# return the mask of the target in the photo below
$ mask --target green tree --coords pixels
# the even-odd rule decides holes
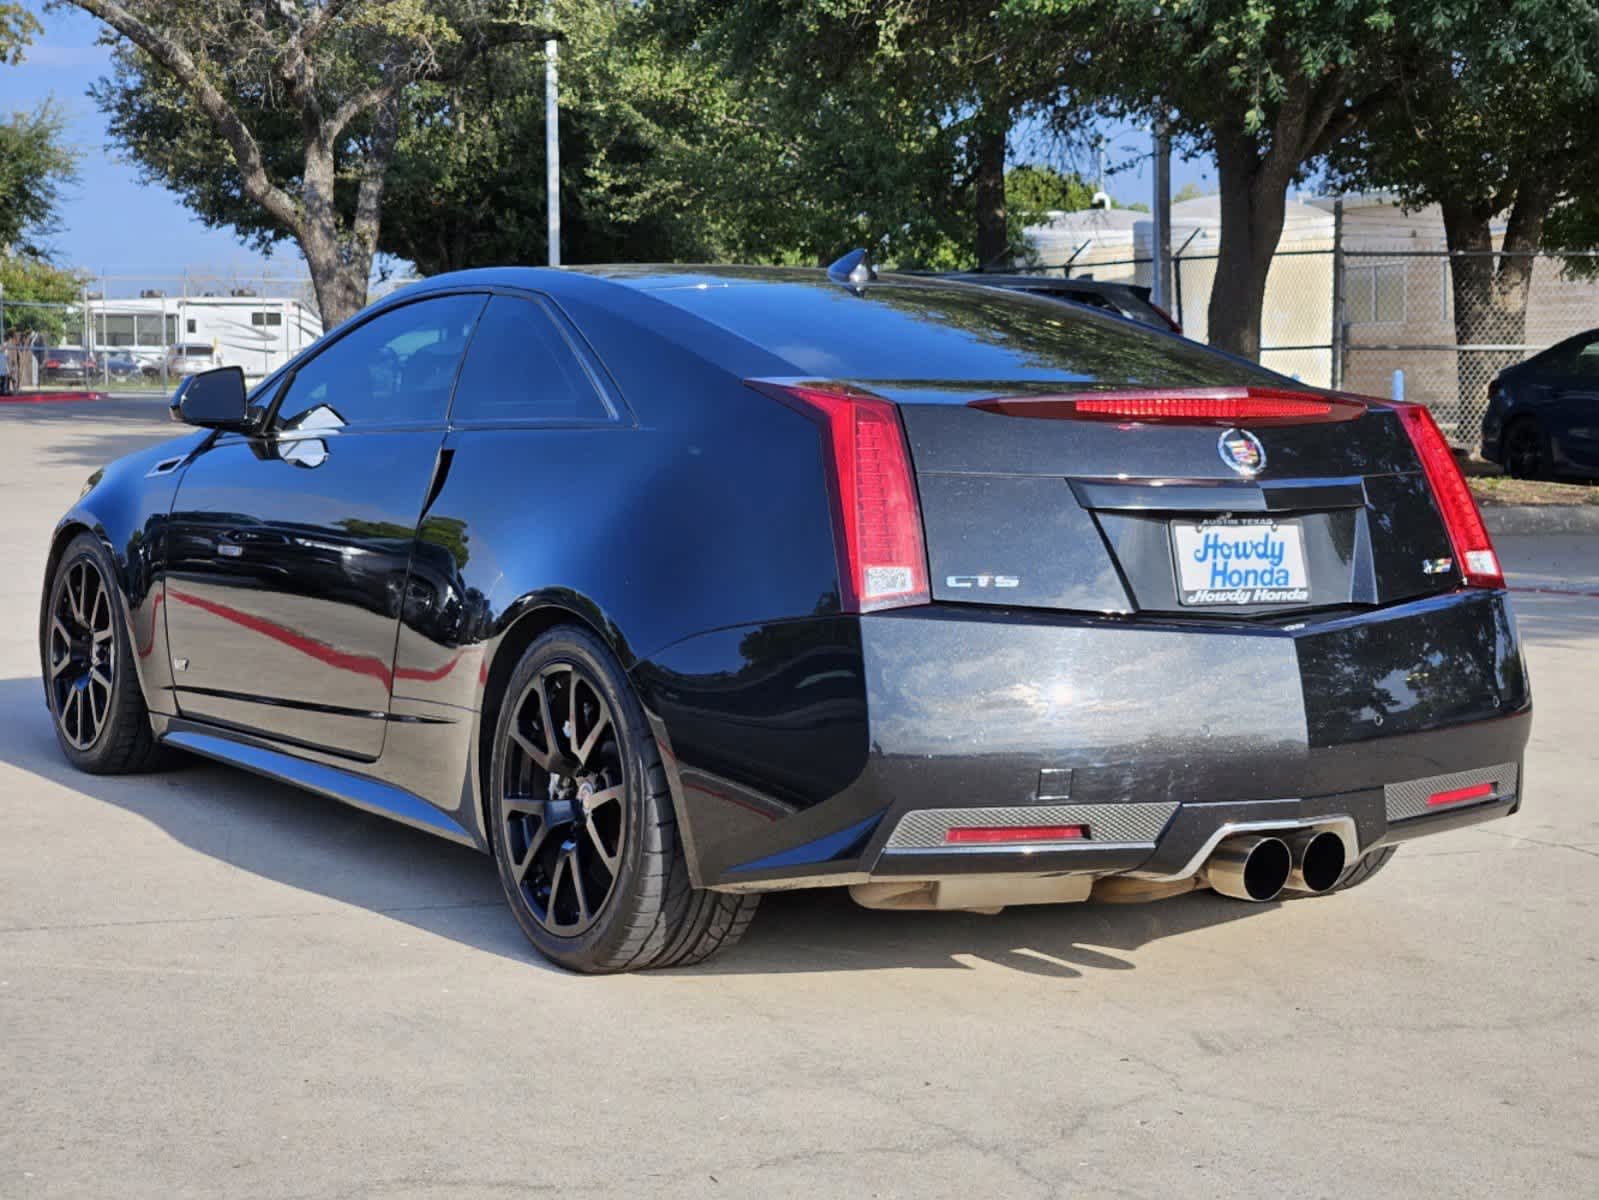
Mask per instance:
[[[70,323],[73,338],[81,336],[81,324],[69,307],[79,304],[86,279],[78,273],[59,268],[39,257],[28,255],[0,255],[0,293],[3,297],[4,332],[6,341],[14,343],[36,334],[48,343],[61,342],[67,334]]]
[[[21,62],[28,46],[41,28],[35,16],[22,5],[8,1],[0,4],[0,65],[14,66]]]
[[[1011,168],[1005,176],[1007,211],[1023,224],[1036,224],[1053,211],[1071,212],[1091,208],[1095,189],[1077,174],[1064,174],[1051,168],[1032,163]]]
[[[1468,0],[1174,0],[1156,6],[1144,0],[1010,0],[1066,22],[1089,22],[1096,52],[1085,68],[1084,86],[1097,90],[1111,108],[1147,115],[1170,113],[1174,145],[1181,150],[1214,156],[1218,170],[1221,225],[1216,278],[1209,305],[1208,333],[1211,344],[1250,357],[1259,357],[1261,314],[1267,274],[1284,225],[1288,187],[1396,93],[1392,64],[1400,54],[1442,54]]]
[[[405,117],[420,85],[455,80],[494,48],[540,36],[515,0],[214,0],[67,0],[107,23],[121,38],[114,77],[95,92],[111,119],[111,131],[149,178],[174,189],[201,218],[268,242],[287,234],[306,258],[323,321],[337,324],[363,306],[386,209],[388,184]]]
[[[29,113],[14,113],[0,121],[0,253],[42,257],[44,252],[43,240],[56,229],[56,213],[63,189],[76,179],[76,156],[64,141],[64,120],[55,103],[47,101]]]
[[[1012,224],[1007,215],[1006,170],[1008,136],[1019,119],[1043,105],[1061,110],[1077,51],[1070,38],[1076,27],[1036,15],[1029,5],[972,0],[820,0],[696,0],[672,5],[678,46],[721,65],[733,81],[745,113],[780,150],[767,175],[792,205],[806,204],[810,221],[795,221],[777,213],[783,239],[819,261],[852,244],[880,244],[887,256],[908,264],[953,265],[955,257],[985,265],[1002,261],[1013,251]]]
[[[1407,208],[1438,204],[1449,250],[1457,343],[1520,344],[1525,338],[1526,309],[1536,254],[1551,231],[1562,245],[1580,242],[1579,226],[1592,211],[1599,170],[1586,134],[1599,120],[1599,7],[1590,0],[1476,0],[1463,6],[1471,19],[1460,24],[1449,57],[1423,56],[1395,63],[1395,98],[1334,150],[1330,174],[1336,186],[1392,190]],[[1485,388],[1490,376],[1520,353],[1484,352],[1476,358],[1474,387]],[[1492,223],[1503,217],[1503,234],[1496,247]]]

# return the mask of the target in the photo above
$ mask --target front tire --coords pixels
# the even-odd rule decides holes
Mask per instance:
[[[111,558],[96,536],[84,532],[73,539],[59,559],[53,575],[41,631],[41,651],[47,699],[57,740],[66,758],[79,769],[92,774],[140,773],[164,765],[166,754],[155,737],[134,664],[123,603]]]
[[[489,817],[500,882],[519,926],[543,956],[570,970],[595,973],[695,963],[737,940],[751,919],[758,899],[692,889],[660,754],[636,697],[608,649],[587,630],[559,625],[530,644],[510,677],[496,727],[490,769]]]

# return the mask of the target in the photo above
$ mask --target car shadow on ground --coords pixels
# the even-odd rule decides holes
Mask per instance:
[[[67,764],[54,740],[38,677],[0,680],[0,758],[26,772],[147,820],[185,847],[262,878],[372,912],[495,955],[538,966],[546,965],[528,946],[505,906],[491,862],[482,854],[374,815],[219,764],[187,759],[175,770],[139,776],[89,776]],[[968,970],[981,963],[1066,980],[1098,971],[1134,969],[1133,952],[1150,943],[1252,915],[1263,909],[1203,893],[1142,905],[1073,905],[1013,908],[996,915],[872,911],[858,907],[839,889],[768,895],[743,943],[686,974],[774,974],[911,968]]]

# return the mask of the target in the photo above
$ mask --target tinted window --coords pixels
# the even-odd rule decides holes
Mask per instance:
[[[561,330],[538,302],[511,297],[492,296],[472,341],[457,388],[451,418],[455,423],[524,420],[540,420],[564,422],[606,420],[610,415],[595,387]]]
[[[347,334],[299,368],[279,410],[277,425],[288,428],[311,423],[320,427],[398,422],[442,423],[448,411],[451,388],[461,356],[483,300],[482,296],[454,295],[419,301],[381,314]]]
[[[1103,318],[1048,300],[987,288],[886,283],[866,286],[862,296],[831,282],[735,282],[727,286],[664,288],[650,294],[705,318],[791,362],[800,372],[826,377],[907,381],[1048,381],[1153,386],[1190,386],[1282,381],[1279,376],[1222,357],[1197,344],[1159,335],[1119,320]]]

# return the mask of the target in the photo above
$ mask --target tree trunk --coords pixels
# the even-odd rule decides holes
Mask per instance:
[[[976,224],[976,252],[979,269],[988,269],[1005,264],[1010,248],[1007,224],[1005,186],[1006,126],[1002,123],[983,128],[976,136],[976,167],[975,190]]]
[[[1268,273],[1284,226],[1287,188],[1292,177],[1262,162],[1250,140],[1240,132],[1216,137],[1221,225],[1216,271],[1208,308],[1207,341],[1216,348],[1258,361],[1260,355],[1262,313]]]
[[[1536,252],[1540,247],[1542,229],[1552,204],[1540,181],[1533,180],[1519,187],[1511,209],[1501,253],[1494,253],[1491,230],[1492,206],[1445,197],[1441,205],[1450,259],[1450,276],[1456,346],[1523,346],[1526,336],[1526,316]],[[1486,403],[1489,384],[1499,372],[1526,357],[1524,349],[1456,350],[1458,412],[1447,416],[1456,418],[1461,436],[1475,425]]]
[[[300,239],[300,246],[306,259],[319,312],[324,329],[331,329],[357,313],[366,305],[372,258],[369,253],[362,261],[348,261],[339,253],[335,242],[331,252],[323,248],[326,239],[309,235]]]

